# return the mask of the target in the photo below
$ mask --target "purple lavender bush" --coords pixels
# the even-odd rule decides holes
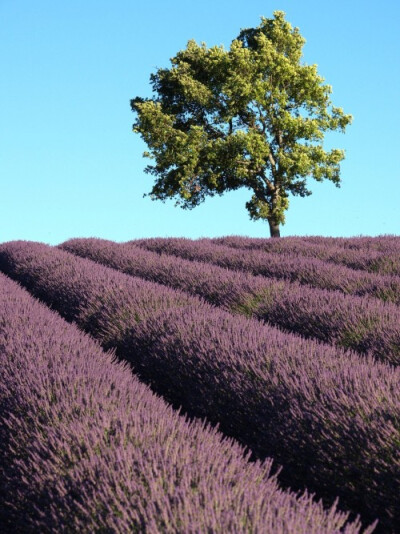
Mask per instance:
[[[395,235],[385,234],[387,235],[381,235],[374,237],[367,236],[349,237],[351,238],[337,237],[305,236],[296,238],[312,243],[319,244],[325,246],[339,246],[346,249],[365,250],[375,250],[386,253],[396,251],[400,251],[400,237]]]
[[[249,446],[257,457],[275,456],[284,467],[280,479],[298,490],[306,485],[330,502],[339,494],[343,506],[363,515],[364,520],[371,521],[378,517],[383,529],[396,531],[400,524],[398,497],[400,488],[399,421],[400,394],[398,388],[400,370],[366,357],[287,334],[253,320],[231,315],[194,299],[190,305],[143,311],[138,322],[134,310],[128,311],[123,300],[110,312],[107,305],[100,302],[96,313],[89,292],[82,291],[86,284],[96,294],[95,281],[108,279],[111,288],[118,282],[128,302],[140,285],[129,285],[127,276],[45,245],[25,243],[10,243],[0,246],[0,267],[17,280],[30,280],[30,288],[34,295],[39,287],[42,299],[65,315],[69,314],[68,305],[53,298],[54,288],[65,294],[70,293],[72,303],[82,295],[82,309],[76,312],[75,319],[81,326],[94,333],[104,345],[116,347],[120,356],[132,362],[135,369],[156,390],[191,415],[206,416],[211,422],[219,422],[224,431]],[[167,291],[163,286],[144,282],[149,300],[153,291]],[[75,273],[79,273],[82,286],[77,287]],[[112,292],[101,282],[103,294]],[[95,323],[87,319],[97,313]],[[113,314],[119,318],[117,329]],[[46,279],[52,281],[46,290]],[[84,309],[91,306],[90,314]]]
[[[324,242],[307,242],[305,238],[296,238],[290,237],[277,240],[258,238],[248,238],[237,236],[226,236],[228,237],[218,238],[211,240],[217,244],[221,244],[240,249],[256,249],[264,251],[317,258],[326,261],[344,265],[350,268],[358,270],[363,270],[374,273],[400,276],[400,252],[399,237],[396,241],[393,249],[387,245],[382,249],[372,247],[365,251],[361,248],[357,249],[347,248],[337,246]]]
[[[300,283],[323,289],[338,290],[348,294],[370,297],[374,297],[400,305],[400,277],[395,276],[374,274],[363,271],[357,271],[344,265],[328,263],[318,258],[295,256],[287,253],[281,254],[271,253],[257,249],[247,249],[245,255],[242,250],[218,244],[209,239],[195,240],[180,238],[167,238],[163,239],[155,239],[137,240],[128,242],[151,251],[180,257],[189,260],[209,263],[237,271],[242,271],[257,275],[287,280],[292,282],[296,281]]]
[[[60,248],[122,271],[126,273],[170,286],[202,297],[209,302],[232,312],[254,317],[289,331],[364,353],[369,353],[379,359],[398,365],[400,358],[400,308],[390,303],[385,303],[378,300],[342,294],[341,292],[309,288],[295,282],[280,281],[240,272],[235,272],[218,266],[191,261],[167,255],[162,255],[127,244],[123,245],[100,239],[74,239],[63,243]]]
[[[95,264],[91,261],[79,259],[70,254],[62,252],[40,243],[18,241],[0,245],[1,263],[0,270],[17,279],[37,297],[45,301],[51,296],[53,307],[59,310],[68,321],[76,320],[82,325],[88,325],[93,335],[102,335],[103,341],[106,342],[105,331],[109,331],[114,340],[124,335],[125,322],[126,316],[139,322],[152,315],[158,310],[163,311],[171,307],[185,306],[192,303],[201,303],[200,299],[172,289],[122,274]],[[104,319],[104,324],[98,321]]]
[[[389,235],[381,235],[374,237],[367,236],[349,237],[350,238],[338,237],[308,236],[292,236],[281,239],[283,246],[297,244],[301,246],[311,244],[322,246],[323,248],[334,247],[332,248],[340,247],[344,249],[350,249],[363,251],[368,250],[374,250],[386,253],[396,251],[400,251],[400,236],[387,234]],[[232,235],[218,238],[213,238],[201,239],[216,243],[229,242],[236,246],[241,243],[247,246],[256,246],[267,243],[272,240],[263,238],[253,238],[242,236],[236,236]],[[272,245],[280,248],[282,246]]]
[[[190,422],[174,411],[133,376],[127,366],[116,362],[112,353],[104,353],[96,342],[30,296],[14,282],[0,274],[0,352],[1,372],[0,391],[1,448],[0,482],[3,504],[1,510],[2,532],[47,533],[137,532],[176,533],[220,532],[339,533],[355,534],[360,532],[360,520],[349,523],[346,516],[334,507],[326,511],[307,494],[299,495],[281,490],[271,472],[271,461],[249,463],[244,450],[236,442],[222,437],[220,433],[199,421]]]

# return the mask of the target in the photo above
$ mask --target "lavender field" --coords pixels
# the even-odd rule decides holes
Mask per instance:
[[[352,238],[299,237],[275,239],[233,237],[193,240],[181,238],[144,239],[120,243],[94,238],[71,239],[55,247],[36,242],[16,241],[0,244],[0,400],[1,438],[0,484],[2,532],[151,533],[398,533],[400,524],[400,237]]]

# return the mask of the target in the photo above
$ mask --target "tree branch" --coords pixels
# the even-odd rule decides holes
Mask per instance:
[[[274,157],[271,151],[271,149],[268,155],[268,158],[271,164],[273,175],[275,174],[276,170],[276,162]]]
[[[267,128],[267,125],[264,119],[262,112],[261,107],[259,103],[257,103],[257,108],[259,112],[259,119],[262,125],[262,132],[264,135]]]

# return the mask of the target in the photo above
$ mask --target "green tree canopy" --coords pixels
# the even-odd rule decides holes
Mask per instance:
[[[341,108],[333,107],[330,98],[332,89],[318,73],[316,65],[306,65],[301,62],[304,39],[296,28],[286,21],[284,11],[275,11],[272,19],[261,18],[259,27],[242,30],[227,51],[221,46],[208,47],[190,40],[185,50],[180,51],[171,60],[171,69],[162,68],[150,77],[155,98],[150,99],[137,97],[130,101],[132,109],[138,115],[132,129],[140,134],[150,150],[143,155],[154,160],[154,165],[148,165],[145,171],[156,178],[150,194],[150,198],[165,200],[174,196],[183,208],[193,208],[209,196],[245,187],[251,190],[252,196],[246,206],[252,219],[268,220],[272,237],[280,236],[279,226],[285,222],[285,213],[289,204],[288,194],[304,196],[310,195],[306,181],[309,175],[318,181],[327,179],[340,186],[340,162],[344,157],[344,151],[339,149],[323,150],[324,132],[338,130],[343,131],[352,120]]]

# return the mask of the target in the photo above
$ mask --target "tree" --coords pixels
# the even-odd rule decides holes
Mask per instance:
[[[308,175],[319,181],[327,179],[340,186],[340,162],[344,157],[344,151],[339,149],[323,150],[324,132],[338,130],[344,132],[352,117],[333,105],[330,100],[332,89],[317,72],[317,65],[301,64],[304,41],[298,30],[286,21],[284,12],[275,10],[273,19],[262,18],[259,27],[242,30],[227,51],[221,46],[207,47],[205,43],[198,44],[193,40],[171,60],[171,69],[160,68],[150,78],[155,95],[153,99],[136,97],[131,102],[132,110],[138,114],[132,130],[139,133],[150,149],[142,154],[154,160],[156,164],[147,166],[145,170],[156,178],[149,197],[164,200],[175,196],[182,208],[193,208],[209,196],[245,187],[254,193],[246,206],[252,219],[268,220],[271,237],[280,237],[280,224],[284,224],[289,192],[303,197],[311,194],[306,185]]]

